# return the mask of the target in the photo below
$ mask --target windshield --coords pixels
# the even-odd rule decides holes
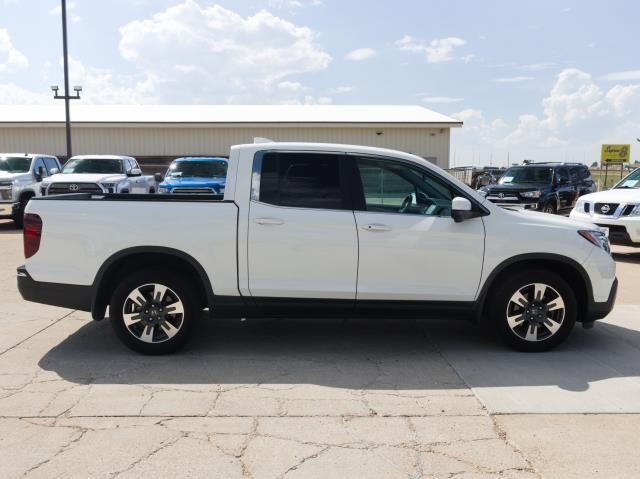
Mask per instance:
[[[222,161],[178,161],[171,164],[166,176],[175,178],[180,177],[184,178],[188,177],[211,178],[222,178],[226,177],[227,171],[227,163]]]
[[[500,179],[498,184],[520,184],[524,183],[535,184],[547,184],[551,183],[553,175],[553,168],[533,167],[513,167],[508,169]]]
[[[640,188],[640,168],[638,168],[621,181],[615,188]]]
[[[84,158],[86,159],[80,159],[70,160],[62,169],[62,174],[83,173],[112,174],[116,174],[123,173],[122,160],[110,159]]]
[[[31,158],[19,157],[5,157],[0,159],[0,171],[3,171],[11,173],[25,173],[29,171],[31,163]]]

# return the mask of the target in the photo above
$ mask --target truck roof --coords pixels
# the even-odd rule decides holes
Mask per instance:
[[[71,157],[70,160],[89,159],[95,159],[116,160],[135,160],[135,158],[129,156],[111,155],[79,155]]]
[[[176,161],[184,162],[199,161],[213,161],[220,162],[218,161],[228,162],[228,158],[218,157],[181,157],[176,159],[172,161]]]

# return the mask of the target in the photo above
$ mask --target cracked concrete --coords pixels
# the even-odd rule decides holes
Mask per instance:
[[[323,477],[446,478],[540,478],[543,470],[553,478],[555,470],[544,467],[544,452],[532,451],[530,442],[510,430],[511,422],[492,416],[435,345],[429,326],[411,321],[238,321],[202,322],[198,336],[183,354],[165,357],[145,357],[132,353],[119,344],[106,322],[92,323],[88,314],[23,303],[15,290],[14,267],[21,261],[19,235],[0,223],[0,372],[0,459],[3,477],[150,477],[293,478]]]

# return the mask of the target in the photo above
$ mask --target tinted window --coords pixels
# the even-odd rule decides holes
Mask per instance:
[[[3,171],[11,173],[24,173],[29,171],[31,164],[31,158],[17,157],[0,157],[0,171]]]
[[[59,169],[58,163],[55,159],[50,157],[45,157],[47,158],[44,158],[45,165],[47,168],[48,173],[51,174],[51,170],[55,168]]]
[[[77,159],[71,160],[65,164],[62,173],[66,174],[79,173],[95,173],[99,174],[104,173],[109,174],[113,173],[114,174],[123,173],[123,164],[122,160],[97,158],[86,158],[84,159]]]
[[[559,183],[560,181],[561,180],[569,180],[568,170],[565,168],[560,168],[558,169],[557,170],[557,176]]]
[[[260,172],[260,187],[258,195],[259,201],[280,206],[332,209],[344,209],[349,207],[348,202],[344,201],[343,190],[341,186],[340,163],[343,156],[337,155],[314,153],[267,153],[262,156]]]
[[[454,193],[447,183],[440,179],[414,167],[398,162],[365,158],[358,158],[357,163],[364,191],[366,210],[379,212],[447,216],[451,216],[451,204]]]
[[[43,159],[39,158],[37,160],[36,158],[34,165],[33,172],[39,173],[41,170],[42,174],[42,177],[46,177],[49,176],[49,175],[45,166]]]
[[[569,170],[570,178],[572,183],[578,183],[580,180],[578,168],[570,168]]]
[[[590,170],[586,167],[580,167],[579,170],[580,177],[585,180],[591,180],[591,175]]]
[[[499,184],[520,184],[524,183],[533,184],[548,184],[551,182],[552,178],[553,169],[546,167],[537,167],[526,166],[522,167],[515,167],[509,168],[499,180]]]

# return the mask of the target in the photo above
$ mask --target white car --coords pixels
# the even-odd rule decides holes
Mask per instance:
[[[640,247],[640,167],[617,183],[612,189],[586,195],[580,198],[570,214],[571,218],[580,221],[593,223],[608,230],[609,238],[612,244]]]
[[[157,183],[153,176],[143,176],[140,168],[135,158],[126,156],[102,155],[83,155],[71,157],[59,174],[51,177],[42,182],[41,192],[43,196],[76,193],[90,193],[94,194],[115,193],[131,193],[136,194],[153,193],[157,192]]]
[[[301,143],[263,143],[231,147],[224,195],[154,195],[132,198],[128,195],[79,195],[38,198],[28,204],[25,220],[25,266],[18,268],[18,288],[26,300],[89,311],[96,320],[104,319],[108,306],[110,321],[119,337],[131,348],[149,354],[167,353],[183,346],[206,307],[213,317],[399,317],[475,318],[496,329],[511,346],[524,351],[543,351],[563,342],[577,321],[588,327],[611,311],[618,286],[606,236],[600,231],[562,217],[534,212],[515,212],[502,209],[424,159],[407,153],[370,147]]]
[[[32,197],[40,195],[40,185],[44,179],[59,172],[60,166],[59,160],[54,156],[41,154],[17,153],[0,153],[0,218],[12,218],[17,226],[21,228],[24,210],[28,202]]]

